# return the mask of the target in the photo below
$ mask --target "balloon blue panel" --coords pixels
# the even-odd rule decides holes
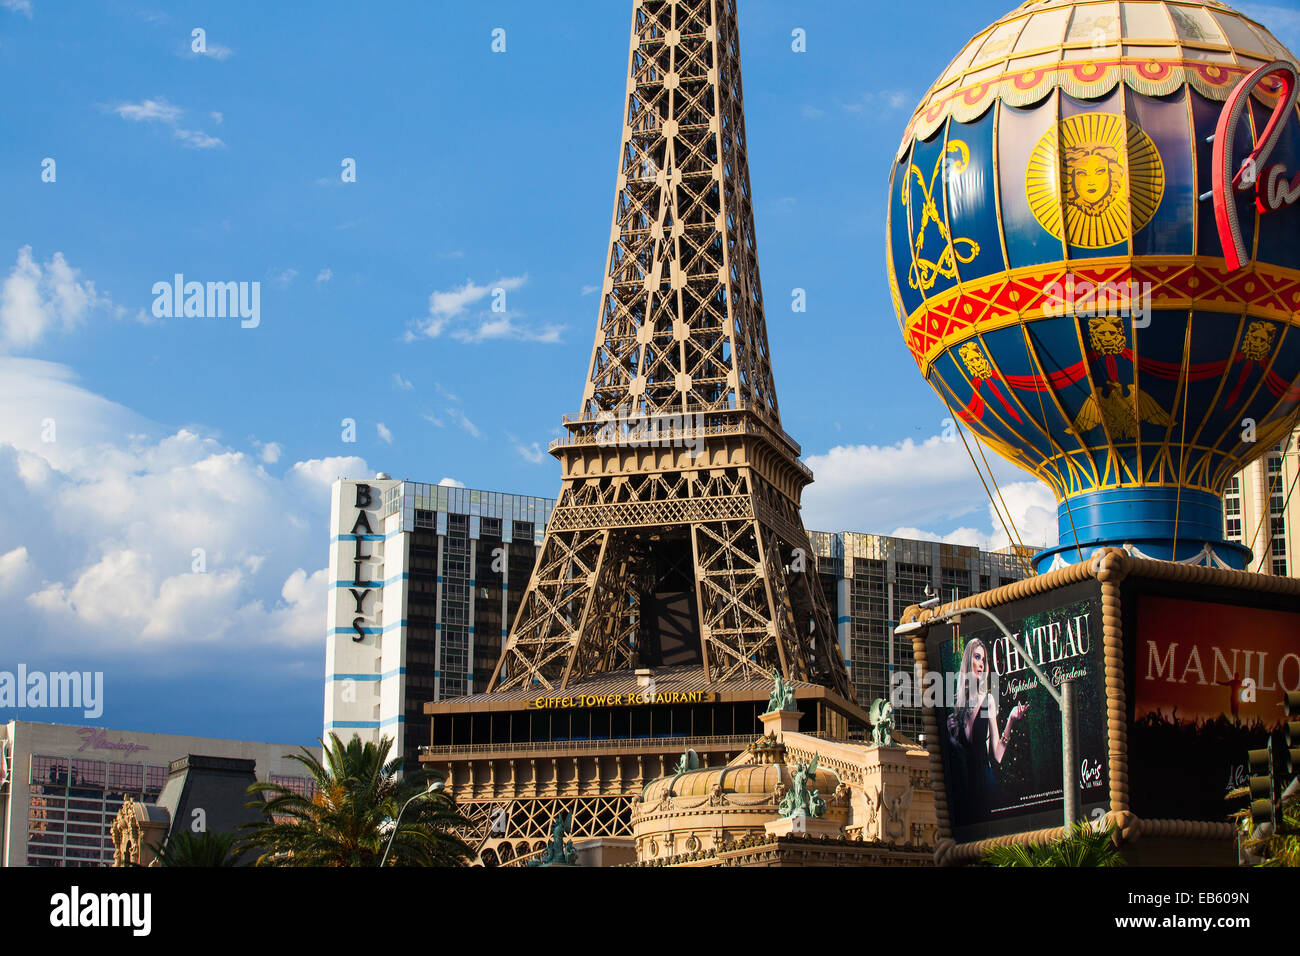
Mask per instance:
[[[909,286],[916,285],[927,298],[939,295],[957,285],[956,256],[969,253],[969,245],[965,243],[951,244],[945,236],[948,225],[943,203],[943,174],[955,157],[955,151],[948,149],[943,134],[946,127],[942,127],[930,140],[915,143],[906,181],[910,203],[904,213],[910,217],[912,244],[915,255],[915,266],[907,278]]]
[[[1211,192],[1213,181],[1213,145],[1205,143],[1208,138],[1214,136],[1224,104],[1209,100],[1192,90],[1190,95],[1198,148],[1198,195]],[[1217,230],[1212,197],[1198,203],[1198,221],[1197,225],[1198,255],[1214,258],[1225,257]],[[1253,248],[1255,224],[1253,191],[1235,193],[1239,217],[1248,250]],[[1234,151],[1239,163],[1253,150],[1253,141],[1249,122],[1242,121],[1234,134]]]
[[[1065,190],[1065,210],[1067,217],[1077,215],[1080,209],[1101,210],[1099,218],[1110,221],[1118,240],[1101,248],[1086,247],[1072,240],[1069,245],[1069,257],[1073,260],[1127,255],[1130,250],[1129,241],[1131,229],[1122,191],[1126,162],[1123,154],[1127,141],[1123,93],[1125,86],[1119,85],[1106,99],[1079,101],[1065,94],[1061,95],[1060,111],[1062,123],[1060,148],[1065,151],[1066,177],[1061,187]],[[1098,121],[1104,120],[1102,115],[1118,118],[1113,123],[1100,127],[1107,135],[1100,140],[1087,138],[1070,149],[1066,146],[1066,121],[1074,117],[1096,117]],[[1100,192],[1080,195],[1079,189],[1091,182]],[[1115,223],[1123,223],[1122,227],[1114,230]],[[1109,188],[1110,194],[1100,191]]]
[[[1258,224],[1259,236],[1257,261],[1292,269],[1300,269],[1300,204],[1283,206],[1280,210],[1260,215]],[[1283,133],[1277,145],[1260,169],[1262,175],[1272,164],[1281,163],[1286,167],[1286,179],[1291,180],[1300,172],[1300,120],[1294,114],[1283,128]],[[1265,109],[1252,98],[1252,106],[1255,117],[1255,128],[1261,132],[1269,122],[1270,111]]]
[[[1042,396],[1060,406],[1054,438],[1057,444],[1071,451],[1077,448],[1096,444],[1096,436],[1086,433],[1078,437],[1070,430],[1092,395],[1092,383],[1085,372],[1074,322],[1070,317],[1035,322],[1029,326],[1030,342],[1043,374],[1052,386],[1052,391]],[[1093,464],[1092,456],[1084,458],[1090,471]],[[1069,378],[1075,379],[1072,383],[1065,382]]]
[[[1294,414],[1298,404],[1295,398],[1288,397],[1290,390],[1298,384],[1286,371],[1300,368],[1300,329],[1290,327],[1279,329],[1277,335],[1278,343],[1271,357],[1273,374],[1267,375],[1264,383],[1237,420],[1248,417],[1258,422],[1257,430],[1262,431],[1270,424],[1280,421],[1287,421]],[[1257,456],[1258,448],[1251,448],[1245,455],[1252,458]]]
[[[1137,230],[1133,238],[1134,255],[1190,255],[1194,253],[1197,194],[1194,172],[1191,122],[1188,110],[1186,86],[1173,95],[1160,98],[1147,97],[1130,90],[1127,94],[1128,119],[1139,126],[1153,142],[1160,156],[1163,175],[1163,196],[1155,215],[1145,227]]]
[[[1241,422],[1251,397],[1264,378],[1264,364],[1247,360],[1233,347],[1240,324],[1240,316],[1200,311],[1193,314],[1190,374],[1195,375],[1197,366],[1206,361],[1224,363],[1223,372],[1212,380],[1222,386],[1218,397],[1205,411],[1197,443],[1227,449],[1233,447],[1242,427]],[[1278,322],[1266,322],[1258,328],[1276,339],[1280,330]],[[1189,413],[1189,436],[1194,417]],[[1190,397],[1194,401],[1197,393],[1194,388]],[[1247,327],[1252,326],[1252,320],[1247,320]]]
[[[1143,441],[1148,444],[1144,449],[1144,466],[1149,469],[1160,446],[1167,438],[1176,445],[1180,434],[1176,428],[1171,434],[1169,430],[1174,422],[1181,420],[1181,387],[1184,341],[1188,313],[1184,311],[1154,311],[1149,317],[1149,326],[1133,331],[1138,370],[1136,380],[1137,390],[1129,403],[1141,422],[1140,429]],[[1162,410],[1170,421],[1155,413],[1154,409]],[[1144,394],[1150,401],[1144,404],[1141,400]],[[1177,406],[1180,410],[1177,415],[1172,410]]]
[[[967,425],[977,432],[990,435],[999,441],[1018,449],[1027,448],[1022,454],[1022,460],[1029,460],[1035,467],[1042,459],[1028,448],[1021,434],[1025,429],[1023,416],[1013,403],[1004,385],[995,377],[987,379],[967,379],[968,371],[956,358],[951,351],[947,351],[934,362],[932,374],[943,382],[953,411]]]
[[[1041,264],[1061,262],[1065,256],[1063,239],[1052,235],[1036,219],[1030,207],[1026,183],[1031,155],[1044,134],[1056,128],[1057,95],[1053,94],[1036,108],[1020,109],[999,102],[998,156],[999,186],[1003,227],[1010,267],[1014,269]],[[1059,173],[1052,180],[1059,192]]]
[[[983,334],[980,339],[985,350],[992,357],[1003,378],[998,384],[1008,402],[1021,418],[1019,422],[1011,422],[1021,436],[1021,443],[1041,459],[1051,458],[1058,451],[1047,436],[1063,428],[1062,417],[1051,401],[1051,396],[1031,387],[1017,388],[1016,382],[1027,383],[1038,378],[1037,369],[1028,351],[1022,330],[1018,325]]]
[[[993,170],[993,128],[995,111],[990,110],[977,123],[965,124],[950,121],[948,133],[949,155],[946,180],[949,221],[957,259],[957,271],[962,281],[966,282],[1002,272],[1006,269],[997,217],[996,183]],[[965,156],[970,157],[963,168],[959,159]]]
[[[908,183],[908,174],[911,161],[910,148],[895,168],[892,184],[889,230],[889,239],[896,281],[906,314],[910,317],[924,302],[920,290],[909,285],[909,270],[912,263],[910,234],[908,224],[908,213],[902,201],[904,185]],[[915,187],[914,181],[910,186]]]
[[[1212,191],[1213,144],[1209,139],[1214,133],[1223,104],[1209,100],[1189,87],[1187,92],[1192,121],[1192,140],[1195,148],[1196,178],[1195,191],[1197,196],[1195,233],[1198,253],[1205,256],[1222,256],[1222,250],[1218,240],[1212,198],[1201,200],[1201,196]]]

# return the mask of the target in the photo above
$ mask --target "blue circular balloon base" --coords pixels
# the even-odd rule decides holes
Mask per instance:
[[[1059,545],[1034,555],[1034,564],[1038,573],[1088,559],[1099,547],[1124,547],[1140,557],[1193,564],[1199,563],[1240,570],[1246,568],[1252,556],[1249,548],[1223,539],[1224,520],[1222,498],[1205,492],[1167,487],[1137,487],[1084,493],[1069,498],[1058,507]]]

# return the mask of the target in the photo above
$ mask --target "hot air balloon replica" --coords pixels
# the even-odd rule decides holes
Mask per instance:
[[[1084,559],[1100,546],[1122,546],[1141,556],[1242,569],[1250,559],[1247,549],[1224,540],[1222,496],[1231,476],[1294,429],[1300,405],[1300,218],[1293,176],[1300,165],[1294,56],[1266,30],[1221,3],[1031,0],[974,37],[925,96],[907,128],[892,174],[887,243],[892,293],[907,347],[922,374],[947,405],[987,446],[1048,484],[1058,500],[1060,544],[1035,558],[1039,572]],[[1234,94],[1233,117],[1222,129],[1226,105]],[[1276,135],[1254,148],[1271,122]],[[1226,196],[1214,191],[1226,176]]]
[[[1236,846],[1222,794],[1245,780],[1247,746],[1262,747],[1280,711],[1277,693],[1300,689],[1300,581],[1246,573],[1251,550],[1224,538],[1223,492],[1231,476],[1294,432],[1300,417],[1300,120],[1296,58],[1267,28],[1216,0],[1029,0],[973,37],[925,94],[906,128],[891,175],[886,244],[891,293],[907,350],[950,414],[984,445],[1049,485],[1058,501],[1059,543],[1033,557],[1037,577],[937,608],[908,610],[898,633],[912,632],[917,667],[973,680],[1001,679],[981,708],[968,697],[923,703],[935,775],[946,787],[938,805],[941,860],[974,860],[992,841],[1060,834],[1062,819],[1110,819],[1124,843],[1191,863],[1212,844],[1226,863]],[[1077,685],[1077,719],[1063,720],[1065,684]],[[1196,849],[1169,847],[1189,839],[1210,840]]]

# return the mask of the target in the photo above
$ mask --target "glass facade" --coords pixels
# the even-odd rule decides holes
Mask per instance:
[[[383,496],[382,517],[399,516],[397,529],[388,524],[386,533],[408,532],[409,548],[404,586],[406,591],[402,757],[406,767],[418,767],[419,748],[429,744],[429,721],[423,712],[424,703],[470,695],[488,688],[510,626],[529,581],[554,501],[548,499],[407,481],[390,487]]]
[[[911,637],[897,638],[892,632],[906,607],[924,601],[927,585],[946,602],[1024,578],[1024,562],[1013,553],[982,551],[976,548],[866,534],[812,532],[810,536],[823,589],[838,625],[841,648],[847,648],[849,672],[859,704],[866,710],[876,698],[888,698],[891,673],[914,668]],[[901,708],[894,713],[896,729],[915,740],[922,732],[921,711]]]
[[[112,822],[127,797],[143,802],[155,802],[169,773],[166,767],[66,757],[32,755],[29,785],[30,805],[27,824],[28,832],[27,866],[103,866],[112,864],[113,848],[110,832]]]

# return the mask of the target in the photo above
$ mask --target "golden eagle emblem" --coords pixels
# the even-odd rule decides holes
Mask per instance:
[[[1068,432],[1081,439],[1084,433],[1104,423],[1111,440],[1138,438],[1140,422],[1166,426],[1175,424],[1174,420],[1150,395],[1130,384],[1125,395],[1125,387],[1115,380],[1106,384],[1106,394],[1100,398],[1095,394],[1088,397]]]

